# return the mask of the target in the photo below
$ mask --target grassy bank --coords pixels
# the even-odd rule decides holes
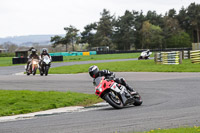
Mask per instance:
[[[141,54],[139,53],[124,53],[122,54],[106,54],[98,55],[82,56],[64,56],[63,59],[64,62],[82,61],[97,60],[103,60],[118,59],[124,59],[135,58],[139,58],[137,57]],[[0,57],[0,66],[10,66],[14,65],[12,63],[12,57]]]
[[[0,53],[0,57],[14,57],[15,55],[15,53]]]
[[[183,63],[179,65],[167,65],[155,64],[153,60],[139,60],[135,61],[127,61],[115,62],[105,63],[87,64],[82,65],[64,66],[55,68],[51,68],[50,71],[51,74],[68,74],[81,73],[88,72],[88,68],[92,65],[96,65],[101,69],[107,69],[111,71],[118,72],[200,72],[200,64],[193,64],[189,61],[191,60],[183,60]]]
[[[200,131],[200,127],[196,126],[192,127],[184,127],[180,128],[168,129],[161,129],[153,130],[142,132],[136,132],[139,133],[199,133]]]
[[[71,106],[81,105],[82,106],[90,105],[101,101],[101,99],[97,99],[97,98],[98,97],[93,94],[86,94],[71,92],[62,92],[50,91],[46,92],[30,91],[26,90],[22,91],[6,90],[0,90],[0,116],[6,116],[11,115],[28,113],[33,112],[50,109],[62,107]]]
[[[9,66],[13,65],[12,62],[12,57],[0,57],[0,66]]]
[[[125,59],[134,58],[138,58],[140,54],[141,53],[124,53],[122,54],[102,54],[98,55],[82,56],[64,56],[63,58],[64,62],[78,61],[82,61],[97,60],[102,60],[117,59]],[[152,56],[153,58],[153,55]]]

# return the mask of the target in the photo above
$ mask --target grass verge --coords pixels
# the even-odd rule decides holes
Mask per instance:
[[[76,105],[87,106],[101,101],[103,100],[96,98],[98,97],[93,94],[87,94],[71,92],[61,92],[53,91],[43,92],[24,90],[20,91],[10,90],[0,90],[0,116],[6,116],[11,115],[22,114],[39,111],[56,108],[70,106],[78,106]]]
[[[106,54],[98,55],[82,56],[64,56],[63,58],[64,62],[82,61],[97,60],[103,60],[118,59],[122,59],[137,58],[139,57],[140,53],[124,53],[122,54]],[[0,66],[10,66],[14,65],[12,63],[12,57],[0,57]],[[153,58],[153,55],[152,56]]]
[[[64,62],[78,61],[82,61],[97,60],[103,60],[118,59],[125,59],[134,58],[138,58],[140,54],[141,53],[124,53],[122,54],[102,54],[98,55],[82,56],[64,56],[63,58]],[[153,55],[152,56],[153,58]]]
[[[155,65],[154,60],[139,60],[135,61],[125,61],[117,62],[103,63],[89,64],[79,65],[65,66],[53,68],[50,69],[49,73],[54,74],[68,74],[81,73],[88,72],[88,68],[92,65],[96,65],[101,69],[107,69],[114,72],[200,72],[200,64],[193,64],[189,61],[191,60],[183,60],[183,63],[179,65],[168,65],[156,64]]]
[[[12,62],[12,57],[0,57],[0,66],[12,66],[13,65]]]
[[[192,127],[183,127],[179,128],[167,129],[159,129],[161,128],[154,130],[153,130],[142,132],[136,132],[139,133],[200,133],[200,127],[196,126]]]

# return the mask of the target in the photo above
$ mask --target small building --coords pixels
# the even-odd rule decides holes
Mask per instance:
[[[0,53],[4,53],[8,51],[7,49],[1,49],[0,47]]]
[[[30,51],[35,48],[31,47],[28,47],[30,48],[24,47],[21,48],[17,48],[15,51],[15,57],[22,58],[27,58],[29,54],[27,53]]]
[[[92,47],[91,50],[96,51],[109,51],[109,46],[101,46],[97,47]]]
[[[200,43],[192,43],[192,50],[200,50]]]

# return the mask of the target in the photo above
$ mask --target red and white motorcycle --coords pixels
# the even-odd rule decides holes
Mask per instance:
[[[97,95],[103,99],[110,104],[113,108],[120,109],[127,105],[132,105],[139,106],[141,105],[143,101],[142,101],[141,97],[138,92],[136,94],[132,95],[130,93],[126,88],[126,87],[117,83],[113,80],[111,80],[105,79],[104,75],[103,77],[98,77],[94,80],[95,90],[96,90],[95,93]]]

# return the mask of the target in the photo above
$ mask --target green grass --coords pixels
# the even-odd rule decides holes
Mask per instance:
[[[156,64],[155,65],[154,60],[138,60],[134,61],[125,61],[117,62],[103,63],[89,64],[79,65],[65,66],[53,68],[50,69],[49,73],[54,74],[68,74],[81,73],[88,72],[88,68],[92,65],[96,65],[101,69],[107,69],[114,72],[200,72],[200,64],[193,64],[189,61],[191,60],[183,60],[183,63],[179,65],[168,65]]]
[[[183,127],[179,128],[167,129],[159,129],[153,130],[142,132],[136,132],[139,133],[200,133],[200,127],[196,126],[192,127]]]
[[[64,56],[63,58],[64,62],[80,61],[98,60],[102,60],[117,59],[122,59],[137,58],[139,57],[140,53],[125,53],[123,54],[108,54],[98,55],[82,56]],[[12,57],[0,57],[0,66],[10,66],[14,65],[12,63]]]
[[[102,60],[117,59],[125,59],[134,58],[138,58],[140,54],[141,53],[124,53],[122,54],[106,54],[98,55],[82,56],[64,56],[63,58],[64,62],[78,61],[82,61],[95,60]]]
[[[86,94],[71,92],[61,92],[51,91],[45,92],[31,91],[25,90],[21,91],[7,90],[0,90],[0,116],[4,116],[20,114],[28,113],[33,112],[50,109],[69,106],[74,106],[78,105],[85,106],[100,102],[102,100],[97,98],[94,94]]]
[[[12,62],[12,57],[0,57],[0,66],[9,66],[13,65]]]

